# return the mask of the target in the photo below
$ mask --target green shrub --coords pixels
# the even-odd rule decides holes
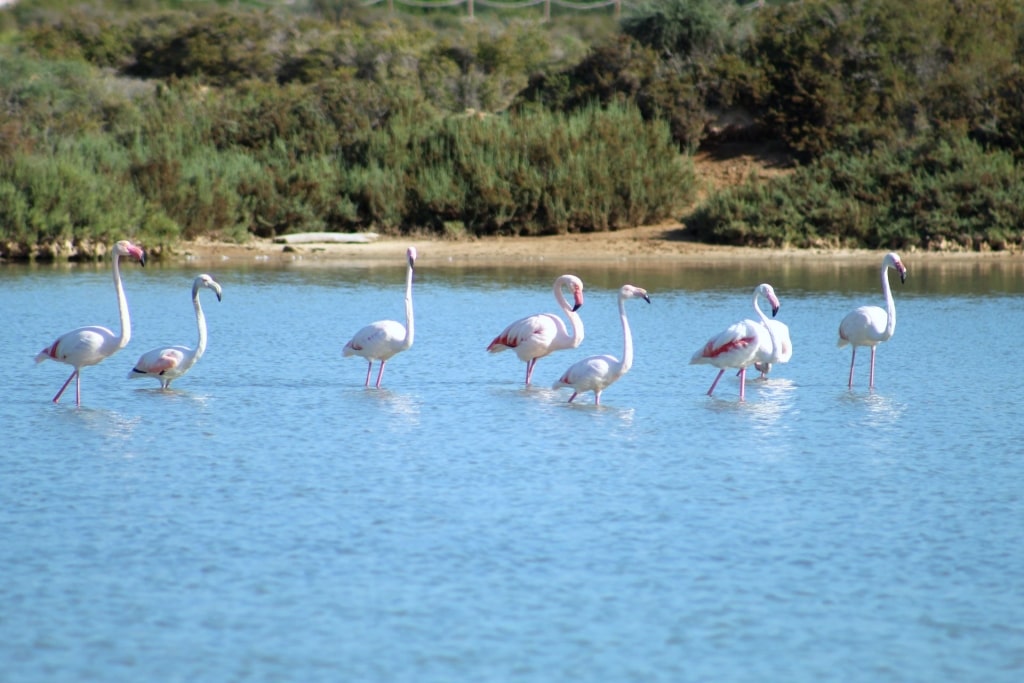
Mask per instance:
[[[961,249],[1004,249],[1024,243],[1024,208],[1018,198],[1024,195],[1024,171],[1007,152],[990,152],[963,136],[952,139],[937,137],[912,144],[882,148],[868,155],[830,154],[784,178],[765,183],[752,183],[718,194],[686,220],[697,239],[728,244],[760,246]]]

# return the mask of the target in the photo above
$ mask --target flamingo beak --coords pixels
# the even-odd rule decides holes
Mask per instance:
[[[574,305],[571,311],[575,312],[584,305],[583,293],[581,289],[575,289],[574,292]]]
[[[898,271],[900,276],[901,284],[905,283],[907,276],[907,269],[901,264],[898,265]]]
[[[138,249],[137,258],[141,266],[145,268],[146,257],[145,253],[142,249]]]
[[[649,296],[646,293],[642,295],[643,300],[645,300],[649,305],[651,302],[651,300]]]

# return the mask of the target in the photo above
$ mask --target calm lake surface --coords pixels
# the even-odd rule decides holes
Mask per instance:
[[[1024,673],[1024,365],[1024,262],[920,263],[903,254],[910,276],[902,287],[893,274],[898,320],[895,336],[879,348],[875,391],[867,390],[867,351],[859,353],[854,389],[845,386],[851,351],[835,347],[838,322],[854,306],[882,303],[877,265],[772,261],[717,266],[604,264],[565,268],[553,263],[496,268],[454,264],[416,268],[416,344],[387,364],[382,390],[364,389],[365,361],[340,355],[345,340],[371,320],[403,317],[404,267],[237,267],[208,270],[224,287],[223,303],[201,292],[211,335],[207,355],[168,392],[125,377],[140,353],[165,343],[194,345],[197,334],[189,298],[194,269],[124,263],[125,285],[134,323],[129,347],[83,374],[81,409],[70,388],[58,406],[49,402],[71,368],[32,357],[60,334],[87,323],[117,327],[115,296],[107,267],[0,267],[1,348],[0,567],[0,681],[73,681],[589,681],[1019,681]],[[728,372],[710,399],[705,393],[717,371],[687,362],[710,335],[751,314],[752,288],[764,280],[774,285],[795,345],[794,358],[764,382],[748,381],[746,403],[739,404],[737,379]],[[491,356],[484,348],[507,323],[526,314],[557,311],[550,284],[566,270],[584,278],[586,341],[538,362],[532,389],[523,389],[524,365],[510,352]],[[623,352],[615,295],[624,282],[648,288],[653,303],[626,302],[637,354],[633,370],[604,393],[602,406],[548,388],[561,371],[585,355]]]

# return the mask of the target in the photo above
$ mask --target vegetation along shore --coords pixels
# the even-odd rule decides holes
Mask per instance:
[[[1024,245],[1024,5],[1016,1],[854,0],[749,3],[720,0],[652,0],[624,7],[620,15],[555,10],[545,22],[534,9],[478,9],[473,20],[442,6],[389,13],[385,6],[317,0],[286,3],[147,0],[135,2],[35,0],[0,6],[0,95],[7,111],[0,123],[0,260],[98,259],[121,237],[144,243],[153,258],[259,253],[265,257],[361,255],[412,241],[431,245],[449,257],[582,252],[672,258],[769,249],[808,255],[894,249],[909,253],[1017,253]],[[379,242],[284,245],[274,241],[297,233],[371,233]]]

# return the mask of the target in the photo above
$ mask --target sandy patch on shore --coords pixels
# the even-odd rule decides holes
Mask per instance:
[[[383,238],[367,243],[316,243],[290,245],[255,239],[243,245],[205,241],[184,243],[172,254],[162,258],[202,265],[239,266],[246,265],[287,266],[344,266],[350,263],[404,263],[406,247],[417,247],[419,265],[440,265],[452,263],[482,265],[529,265],[551,260],[566,264],[615,263],[683,264],[697,262],[736,262],[745,260],[879,262],[882,251],[842,249],[767,249],[707,245],[682,239],[683,226],[675,223],[608,232],[540,237],[492,237],[476,239],[440,239],[427,237]],[[946,262],[969,262],[1003,260],[1024,261],[1024,254],[1008,252],[933,252],[911,251],[901,254],[907,259]]]

